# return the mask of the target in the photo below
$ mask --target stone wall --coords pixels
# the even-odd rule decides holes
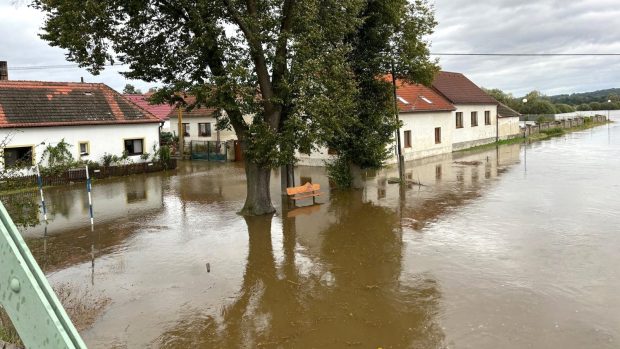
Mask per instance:
[[[577,118],[559,120],[548,122],[538,123],[534,125],[526,125],[522,130],[522,136],[526,137],[532,135],[539,133],[544,130],[560,128],[561,129],[569,129],[574,127],[581,126],[585,124],[585,118],[581,117],[575,117]],[[602,115],[595,115],[590,117],[591,121],[597,123],[601,123],[606,121],[606,116]]]

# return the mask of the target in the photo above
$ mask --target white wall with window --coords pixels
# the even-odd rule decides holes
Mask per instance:
[[[453,131],[452,141],[454,150],[464,149],[478,145],[490,143],[496,141],[497,129],[497,105],[476,105],[456,104],[456,111],[452,112],[452,120],[451,128]]]
[[[403,154],[406,161],[453,152],[451,140],[454,125],[452,117],[452,113],[448,111],[444,112],[436,111],[438,112],[426,112],[400,113],[399,117],[403,123],[403,125],[400,130],[401,134],[401,142],[403,149]]]
[[[145,153],[153,154],[153,146],[159,147],[159,123],[144,123],[142,124],[125,124],[103,125],[36,127],[14,129],[0,128],[0,140],[9,139],[4,149],[0,149],[0,155],[5,163],[12,164],[19,158],[33,164],[39,162],[47,145],[57,145],[63,138],[70,146],[70,150],[74,159],[90,160],[100,162],[104,154],[121,156],[125,150],[130,154],[129,158],[136,162],[141,162],[141,155]]]
[[[186,142],[194,140],[199,141],[214,141],[218,140],[218,134],[220,141],[236,140],[236,136],[233,130],[216,130],[216,125],[217,121],[214,117],[190,116],[183,118],[182,122],[184,126],[185,133],[184,138]],[[171,133],[178,134],[178,117],[171,117],[170,119],[171,129]]]

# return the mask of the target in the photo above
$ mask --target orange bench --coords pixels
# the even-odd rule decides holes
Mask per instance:
[[[287,188],[287,194],[292,197],[293,200],[299,200],[307,198],[319,196],[323,193],[320,192],[320,184],[305,183],[307,184],[301,185],[303,186]]]

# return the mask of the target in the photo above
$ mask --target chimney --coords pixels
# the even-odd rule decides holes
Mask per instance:
[[[8,80],[8,69],[7,62],[5,61],[0,61],[0,80]]]

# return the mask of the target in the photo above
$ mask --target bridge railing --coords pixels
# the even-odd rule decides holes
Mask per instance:
[[[0,303],[9,316],[20,337],[26,348],[58,349],[69,348],[86,348],[86,346],[51,287],[2,203],[0,201]]]

